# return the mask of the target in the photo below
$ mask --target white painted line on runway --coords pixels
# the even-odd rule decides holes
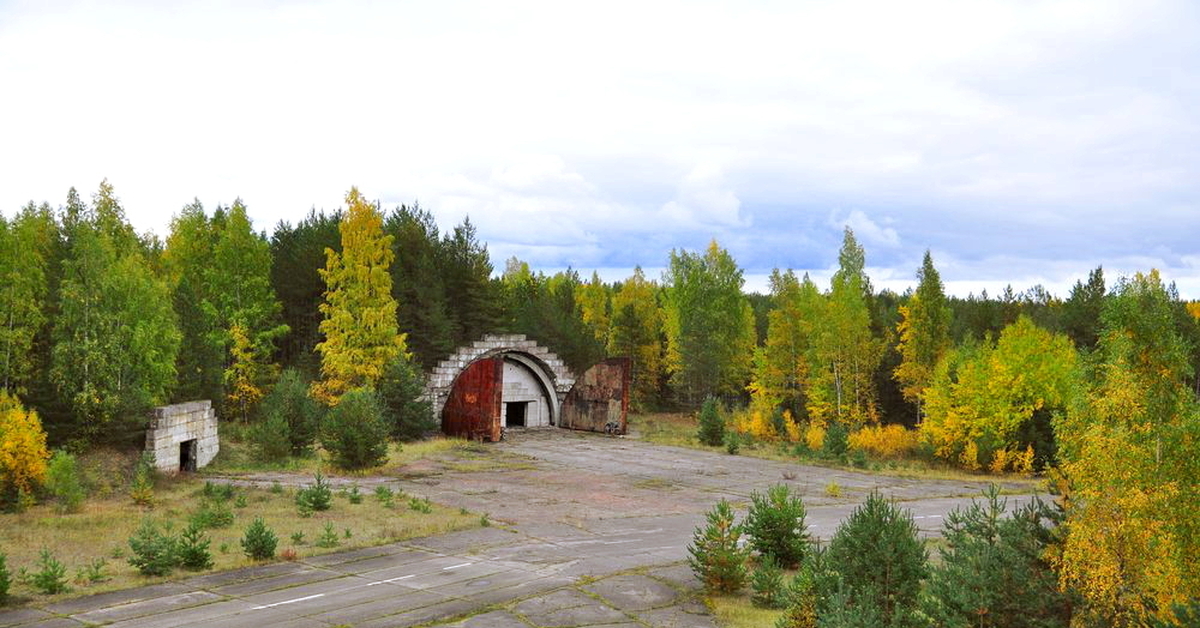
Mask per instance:
[[[324,593],[317,594],[308,596],[261,606],[257,606],[252,610],[261,610],[289,604],[296,603],[318,598],[326,596]]]
[[[366,586],[374,586],[394,582],[400,581],[415,577],[415,574],[412,574],[389,579],[385,580],[368,583]]]
[[[602,544],[609,545],[616,544],[620,544],[635,543],[641,541],[641,539],[627,539],[629,540],[612,541],[608,541],[602,542]]]
[[[472,565],[475,563],[469,562],[461,564],[445,567],[441,570],[451,570]]]

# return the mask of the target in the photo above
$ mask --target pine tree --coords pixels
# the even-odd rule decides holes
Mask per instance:
[[[745,564],[748,554],[739,545],[741,526],[735,523],[733,511],[729,503],[722,498],[706,516],[706,524],[696,529],[688,549],[688,562],[706,590],[711,593],[730,593],[738,591],[746,584]]]
[[[393,295],[398,304],[397,315],[399,328],[406,336],[408,346],[420,365],[431,367],[454,351],[452,308],[447,299],[447,288],[441,260],[443,253],[438,228],[432,215],[415,203],[412,207],[400,206],[388,214],[384,223],[384,231],[393,237],[394,262],[391,267],[393,282]]]
[[[838,528],[828,548],[827,563],[840,577],[846,594],[845,607],[853,614],[863,614],[878,608],[880,615],[878,626],[915,626],[914,617],[922,581],[926,574],[926,555],[911,514],[903,511],[874,491]]]
[[[282,305],[282,316],[290,331],[281,344],[281,359],[284,365],[297,368],[310,376],[319,373],[320,358],[314,347],[322,340],[319,328],[322,317],[319,307],[323,300],[326,287],[319,273],[324,266],[326,249],[341,251],[339,227],[342,217],[341,211],[327,214],[313,210],[295,226],[283,221],[277,225],[271,238],[271,284]]]
[[[314,385],[314,396],[329,405],[335,405],[342,395],[355,388],[373,386],[389,362],[405,352],[405,337],[398,332],[396,315],[397,305],[391,293],[391,277],[388,270],[394,256],[391,247],[391,238],[382,232],[382,219],[376,207],[363,198],[355,187],[346,196],[347,211],[339,227],[342,238],[342,253],[326,249],[327,263],[321,275],[328,287],[320,309],[324,317],[320,329],[326,339],[316,346],[322,357],[322,379]]]
[[[1053,536],[1051,526],[1062,524],[1049,507],[1038,499],[1010,514],[994,483],[984,493],[982,500],[974,499],[969,507],[956,509],[945,518],[940,563],[932,567],[925,597],[925,609],[936,625],[1019,628],[1042,628],[1065,627],[1069,624],[1071,600],[1058,589],[1057,577],[1046,558]]]
[[[171,286],[173,303],[181,334],[181,345],[188,349],[179,352],[176,367],[180,382],[174,393],[175,401],[206,399],[217,401],[223,398],[223,371],[225,359],[224,332],[212,300],[213,287],[209,281],[216,235],[214,227],[200,202],[196,199],[173,218],[163,260]]]
[[[933,263],[931,255],[927,249],[924,257],[922,267],[918,272],[918,288],[907,307],[901,307],[902,319],[897,330],[901,340],[897,348],[903,360],[894,373],[894,378],[901,383],[905,399],[917,405],[918,423],[922,417],[922,395],[931,382],[936,365],[952,347],[949,333],[951,312],[947,302],[941,280]]]

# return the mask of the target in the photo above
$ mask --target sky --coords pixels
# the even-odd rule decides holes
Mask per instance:
[[[336,210],[352,184],[386,208],[417,201],[447,230],[469,216],[500,270],[514,256],[547,273],[569,267],[618,281],[639,264],[657,278],[672,249],[701,250],[714,238],[744,267],[749,290],[763,290],[771,268],[792,268],[825,282],[836,264],[843,228],[849,225],[865,248],[872,283],[901,292],[912,285],[926,248],[952,294],[1043,286],[1062,297],[1099,264],[1109,278],[1157,267],[1185,298],[1200,298],[1200,5],[1193,1],[939,2],[757,1],[705,2],[377,2],[362,0],[165,2],[0,0],[0,211],[10,216],[30,200],[60,206],[73,185],[87,199],[107,177],[136,228],[166,236],[172,216],[196,197],[209,209],[242,198],[258,230],[300,220],[312,208]]]

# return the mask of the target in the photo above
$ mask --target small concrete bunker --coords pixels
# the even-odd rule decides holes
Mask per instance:
[[[153,454],[155,467],[160,471],[166,473],[192,472],[209,464],[219,451],[219,442],[217,418],[209,400],[204,400],[159,407],[149,411],[150,419],[146,439],[145,451]]]
[[[557,426],[583,430],[625,433],[630,367],[628,358],[612,358],[592,367],[578,380],[555,354],[522,335],[489,335],[445,359],[434,369],[428,380],[425,396],[430,400],[445,434],[480,440],[499,441],[505,428]]]

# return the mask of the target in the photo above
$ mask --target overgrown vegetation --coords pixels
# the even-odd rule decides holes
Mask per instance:
[[[729,627],[773,625],[779,628],[898,626],[927,627],[959,626],[1043,628],[1066,628],[1080,611],[1075,593],[1060,591],[1050,558],[1061,550],[1060,513],[1038,499],[1010,513],[994,484],[969,506],[953,511],[945,520],[939,560],[929,561],[910,514],[873,492],[838,528],[826,546],[809,544],[788,582],[770,554],[759,553],[735,557],[743,569],[754,562],[749,594],[742,598],[741,587],[709,588],[710,601]],[[692,568],[703,582],[715,565],[691,559]],[[714,514],[720,512],[719,521],[734,522],[734,516],[719,503],[709,515],[710,529]],[[740,605],[746,602],[763,609],[782,608],[767,617]],[[1165,616],[1183,618],[1195,610],[1180,606]],[[736,571],[737,564],[720,563],[721,572]],[[698,542],[705,530],[697,530],[694,545]]]

